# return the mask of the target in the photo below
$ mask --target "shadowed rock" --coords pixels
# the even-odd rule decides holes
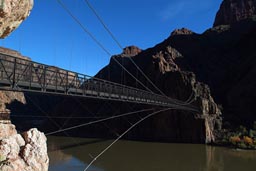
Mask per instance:
[[[239,21],[251,18],[256,18],[256,0],[224,0],[222,3],[218,12],[215,19],[214,26],[224,25],[228,25],[233,24]]]

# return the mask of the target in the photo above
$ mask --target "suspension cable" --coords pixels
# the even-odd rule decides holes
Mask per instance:
[[[85,117],[75,117],[71,116],[73,117],[67,116],[46,116],[40,115],[42,116],[36,115],[38,116],[30,115],[11,115],[11,117],[15,117],[17,118],[21,117],[24,118],[22,117],[33,118],[46,118],[50,119],[48,118],[57,119],[92,119],[107,118],[105,117],[99,117],[101,116],[95,117],[97,116],[93,117],[89,117],[91,116]]]
[[[153,110],[153,108],[151,109],[147,109],[136,111],[126,113],[118,115],[113,116],[106,118],[97,120],[82,124],[66,128],[51,132],[47,133],[46,134],[46,135],[50,135],[58,133],[65,131],[70,130],[81,127],[97,123],[113,119],[125,116],[136,114],[141,112],[145,112],[148,111]]]
[[[85,110],[87,111],[92,115],[96,117],[97,117],[97,114],[96,114],[92,112],[86,107],[84,106],[86,105],[82,105],[82,103],[74,97],[72,95],[73,98],[80,106],[81,107]],[[119,136],[119,134],[111,127],[107,124],[105,123],[102,124],[108,129],[112,131],[115,135]],[[69,121],[68,119],[67,122]]]
[[[61,0],[57,0],[57,1],[61,6],[74,20],[83,30],[83,31],[87,33],[98,46],[106,53],[107,53],[108,56],[112,56],[110,52],[95,38],[91,32],[89,32],[89,30],[77,19],[67,7],[63,4]],[[130,72],[114,57],[111,58],[122,68],[134,79],[142,86],[147,90],[153,93],[153,91],[151,90],[146,86],[139,80]]]
[[[60,125],[55,122],[54,120],[49,117],[48,113],[43,110],[37,103],[32,100],[33,99],[28,96],[30,95],[24,94],[24,96],[28,98],[35,107],[39,109],[42,113],[44,113],[49,120],[56,126],[59,128],[60,128]]]
[[[121,50],[123,50],[123,47],[116,37],[110,30],[102,18],[91,4],[89,1],[90,0],[84,0],[84,1],[94,14],[98,20],[102,25],[104,28],[109,34],[114,41]],[[132,58],[128,58],[139,71],[147,80],[159,93],[160,91],[160,94],[168,98],[169,99],[171,98],[169,97],[160,90],[149,78],[141,69],[134,61]],[[188,103],[188,102],[192,96],[192,93],[189,98],[188,98],[184,104],[174,100],[175,99],[173,99],[175,103],[182,105],[186,105],[191,103]]]
[[[149,114],[138,121],[130,127],[117,138],[109,145],[103,150],[95,157],[93,159],[87,166],[84,170],[85,171],[87,171],[90,166],[102,155],[109,149],[119,140],[132,129],[143,121],[152,116],[160,113],[165,111],[173,109],[174,108],[167,108],[169,109],[165,109],[154,112],[150,114]]]
[[[110,30],[107,26],[103,20],[92,5],[90,4],[88,0],[84,0],[84,1],[91,10],[95,15],[99,21],[105,29],[109,34],[111,37],[121,50],[123,50],[123,46],[121,44]],[[166,96],[147,76],[134,61],[132,58],[128,58],[133,64],[147,80],[157,91],[161,93],[161,95]]]
[[[85,32],[95,41],[97,45],[101,48],[110,56],[111,56],[111,53],[95,38],[91,32],[87,29],[86,28],[72,13],[62,2],[61,0],[57,0],[57,1],[66,12],[73,18],[75,22],[79,24],[79,25],[83,30]],[[144,84],[139,80],[130,72],[114,57],[111,58],[122,68],[134,79],[142,86],[147,90],[152,93],[155,93],[150,89]],[[163,94],[164,96],[173,102],[179,105],[187,105],[187,103],[181,102],[177,100],[171,98]],[[98,16],[99,16],[95,10],[94,10]],[[113,35],[110,31],[109,32]],[[101,21],[104,23],[102,20]]]
[[[24,96],[28,98],[35,107],[36,107],[43,113],[47,116],[47,119],[48,117],[50,121],[57,127],[58,127],[59,130],[61,127],[61,126],[54,121],[54,120],[49,117],[47,112],[46,112],[38,105],[27,95],[27,97],[25,93]],[[76,140],[70,136],[67,132],[64,132],[64,133],[67,137],[71,137],[71,139],[74,143],[79,144],[77,141],[78,140]]]

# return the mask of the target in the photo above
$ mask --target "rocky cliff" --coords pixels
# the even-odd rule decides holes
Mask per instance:
[[[0,91],[0,119],[1,121],[1,117],[7,117],[4,115],[8,115],[10,112],[10,111],[6,106],[16,101],[21,103],[24,104],[26,103],[26,100],[23,93],[19,92],[4,91]],[[0,53],[2,54],[6,54],[14,56],[18,58],[20,58],[30,60],[30,58],[23,56],[18,52],[14,50],[9,49],[1,47],[0,48]]]
[[[188,70],[193,72],[197,76],[198,80],[207,84],[208,84],[211,89],[212,94],[217,103],[222,105],[223,109],[224,119],[229,122],[235,125],[243,124],[244,125],[250,126],[255,119],[256,121],[256,109],[253,104],[254,100],[256,96],[256,92],[254,88],[256,84],[255,74],[256,56],[255,46],[256,42],[256,23],[254,19],[248,18],[247,19],[233,23],[234,24],[223,26],[219,26],[209,29],[202,34],[182,35],[175,35],[171,36],[160,45],[168,44],[184,56],[174,61],[183,70]]]
[[[250,18],[256,18],[256,0],[224,0],[222,3],[220,8],[218,12],[217,13],[214,24],[214,26],[224,25],[228,25]]]
[[[197,81],[195,76],[192,72],[184,71],[174,62],[180,58],[185,58],[182,54],[167,43],[162,43],[146,50],[140,50],[133,46],[125,48],[122,54],[113,56],[109,65],[102,69],[95,77],[101,78],[135,87],[142,88],[139,84],[118,65],[113,59],[114,58],[124,65],[126,69],[138,78],[142,82],[147,85],[156,92],[157,92],[145,79],[129,59],[130,57],[141,69],[167,96],[184,101],[184,102],[192,97],[192,104],[201,109],[199,113],[179,111],[172,111],[166,112],[156,117],[149,119],[140,127],[131,132],[135,135],[129,135],[138,138],[136,139],[144,138],[154,140],[182,142],[194,142],[208,143],[215,140],[215,132],[221,128],[221,112],[211,96],[208,86]],[[172,33],[172,35],[194,35],[191,31],[185,29],[181,29]],[[132,51],[126,49],[137,49],[135,53],[129,53]]]
[[[0,38],[4,38],[6,37],[14,30],[28,17],[33,6],[33,0],[1,0],[0,3]]]
[[[139,50],[133,46],[125,48],[122,54],[113,56],[108,66],[102,69],[96,76],[97,77],[124,84],[131,86],[142,88],[139,84],[126,73],[113,59],[114,58],[122,64],[134,75],[142,82],[154,89],[140,73],[128,58],[132,58],[134,61],[145,73],[164,93],[173,98],[185,101],[193,91],[194,97],[194,104],[202,109],[211,109],[190,115],[184,114],[174,114],[177,112],[167,112],[170,114],[160,116],[155,120],[163,120],[158,123],[153,121],[155,128],[149,131],[153,133],[152,137],[162,136],[168,139],[182,139],[180,133],[183,135],[193,135],[190,137],[201,137],[198,135],[193,134],[193,130],[204,130],[201,134],[208,143],[207,138],[209,134],[214,135],[221,122],[219,108],[213,100],[213,97],[223,109],[224,120],[231,123],[233,126],[241,124],[250,126],[256,118],[256,109],[253,104],[256,94],[255,88],[256,83],[255,74],[255,64],[256,24],[254,16],[255,12],[255,1],[247,0],[224,0],[216,16],[214,27],[207,30],[201,34],[197,34],[192,31],[185,28],[174,30],[168,38],[154,47],[144,50]],[[199,116],[203,116],[209,119],[203,119],[202,123]],[[131,49],[136,49],[136,53],[131,53]],[[189,123],[185,118],[191,117]],[[210,93],[209,86],[212,93]]]

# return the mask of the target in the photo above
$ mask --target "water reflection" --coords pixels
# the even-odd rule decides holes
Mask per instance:
[[[255,170],[256,166],[256,151],[235,150],[221,147],[216,147],[194,144],[179,144],[157,143],[151,143],[127,141],[121,141],[116,144],[100,158],[95,162],[94,166],[89,171],[171,171],[169,170],[177,171],[222,171]],[[87,164],[92,160],[92,156],[95,156],[104,148],[112,142],[93,139],[74,138],[76,139],[60,137],[48,137],[48,142],[50,162],[50,171],[83,171]]]

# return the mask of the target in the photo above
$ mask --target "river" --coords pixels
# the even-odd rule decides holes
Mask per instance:
[[[87,171],[256,171],[256,151],[244,150],[239,150],[222,147],[216,147],[198,144],[184,144],[162,143],[139,142],[122,140],[118,142],[99,158]],[[92,156],[96,156],[102,150],[110,144],[114,140],[107,140],[79,138],[73,138],[49,136],[48,139],[48,150],[50,161],[49,171],[83,171],[87,165],[92,160]]]

